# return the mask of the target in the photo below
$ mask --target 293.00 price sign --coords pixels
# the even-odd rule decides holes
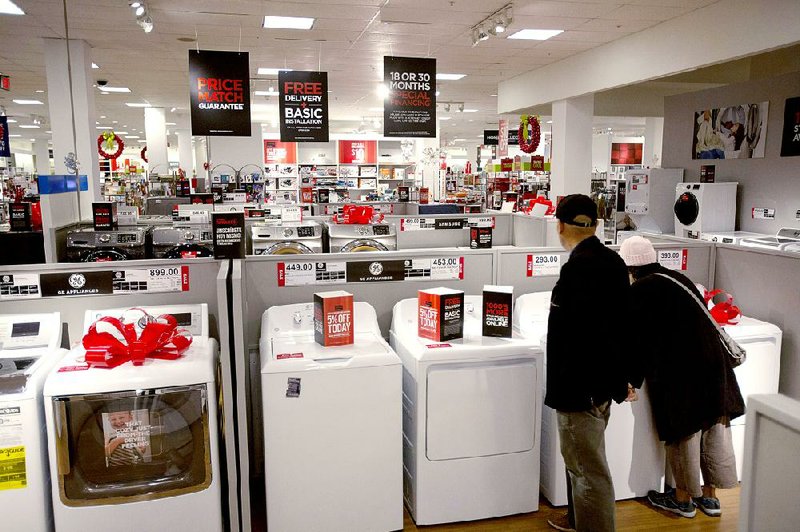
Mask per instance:
[[[555,276],[559,275],[561,266],[561,255],[554,253],[552,254],[531,254],[527,256],[526,274],[528,277]]]

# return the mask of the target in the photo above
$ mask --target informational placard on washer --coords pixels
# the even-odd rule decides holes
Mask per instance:
[[[292,205],[290,206],[286,206],[282,209],[281,214],[281,222],[302,222],[302,208],[297,205]]]
[[[752,219],[775,219],[775,209],[771,208],[757,208],[753,207],[752,210]]]
[[[113,280],[113,294],[146,293],[181,292],[189,290],[189,266],[175,266],[138,269],[115,270]]]
[[[495,227],[495,216],[488,217],[468,218],[428,218],[424,217],[400,218],[400,232],[411,231],[445,230],[458,229],[477,227]]]
[[[23,444],[23,423],[21,411],[21,407],[13,404],[7,404],[0,409],[0,490],[21,489],[27,486],[25,455],[25,448]]]
[[[0,301],[22,299],[32,299],[41,297],[39,274],[33,274],[5,273],[0,276]]]
[[[277,263],[277,282],[279,287],[296,286],[343,284],[354,282],[375,282],[447,280],[464,279],[464,256],[423,258],[412,259],[341,262],[320,262],[302,261]]]
[[[561,260],[561,255],[555,253],[545,254],[531,254],[527,255],[527,262],[526,273],[527,277],[558,276],[562,265]]]
[[[660,265],[668,269],[683,271],[687,270],[688,264],[688,249],[680,249],[658,250],[657,254],[658,262]]]

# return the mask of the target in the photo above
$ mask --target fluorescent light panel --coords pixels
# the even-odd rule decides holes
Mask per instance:
[[[440,73],[436,73],[436,79],[439,80],[459,80],[465,77],[467,75],[463,74]]]
[[[278,94],[278,93],[274,91],[257,90],[253,92],[255,96],[274,96]]]
[[[315,18],[301,17],[273,16],[264,16],[263,27],[266,29],[294,29],[309,30],[314,26]]]
[[[91,68],[94,69],[98,69],[100,68],[96,63],[92,62],[91,64]]]
[[[42,101],[37,100],[21,99],[13,99],[12,101],[17,104],[22,105],[43,105]]]
[[[547,40],[561,33],[565,30],[528,29],[523,29],[507,37],[510,39],[540,40]]]
[[[151,105],[147,103],[146,103],[129,102],[125,105],[129,107],[140,108],[150,107]]]
[[[12,138],[19,138],[22,136],[18,134],[10,134],[9,137]]]
[[[23,124],[18,126],[19,128],[28,129],[40,129],[40,126],[36,125]]]
[[[17,15],[25,15],[25,12],[14,3],[10,0],[0,0],[0,14]]]
[[[131,93],[130,89],[127,87],[104,86],[98,86],[98,89],[103,92],[116,93]]]
[[[474,113],[478,112],[478,109],[465,109],[461,112],[468,113]]]
[[[286,68],[271,68],[261,67],[257,70],[258,75],[278,75],[280,71],[291,71],[294,69]]]

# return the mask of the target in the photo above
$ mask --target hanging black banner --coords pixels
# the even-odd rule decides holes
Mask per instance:
[[[484,130],[483,135],[484,139],[482,144],[488,146],[494,145],[498,145],[498,140],[499,130]]]
[[[784,120],[781,150],[780,157],[796,156],[800,155],[800,97],[787,98],[785,103]]]
[[[250,80],[249,75],[249,54],[245,52],[229,52],[198,50],[189,50],[190,107],[192,135],[207,136],[251,136]]]
[[[436,138],[436,59],[384,56],[384,83],[389,92],[384,104],[384,137],[395,137]]]
[[[301,71],[280,71],[279,75],[280,117],[281,115],[280,128],[281,142],[328,142],[329,134],[327,72]]]

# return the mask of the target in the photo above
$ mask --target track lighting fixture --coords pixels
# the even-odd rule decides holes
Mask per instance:
[[[153,20],[151,16],[146,2],[142,1],[134,1],[129,4],[133,11],[138,25],[142,28],[145,33],[150,33],[154,27]]]
[[[450,112],[451,108],[450,104],[448,103],[447,102],[444,106],[445,113],[446,112]]]
[[[491,14],[472,28],[472,45],[475,46],[480,42],[488,39],[490,35],[494,36],[506,32],[513,19],[512,4],[507,5]]]

